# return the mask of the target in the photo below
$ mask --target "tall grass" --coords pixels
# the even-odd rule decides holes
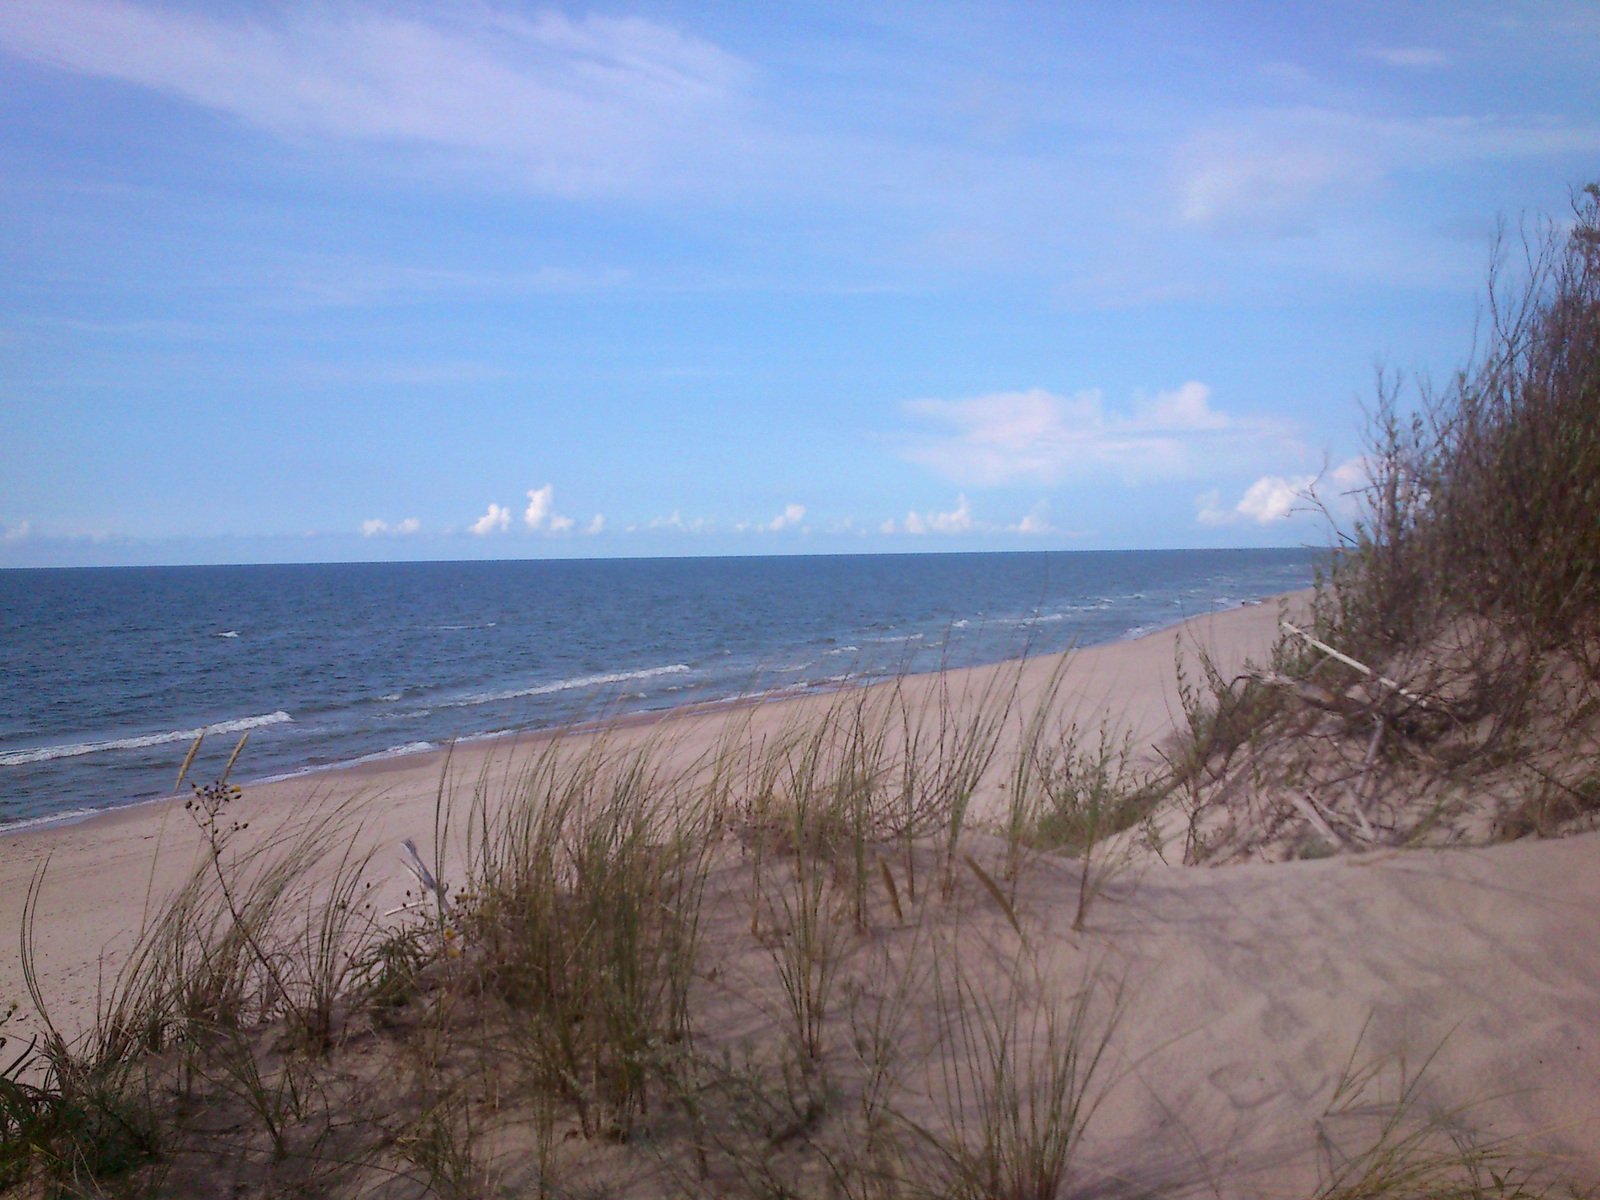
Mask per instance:
[[[585,1137],[626,1138],[648,1110],[652,1077],[672,1046],[692,1034],[688,995],[696,964],[699,903],[706,876],[710,816],[670,780],[654,774],[649,749],[612,756],[604,738],[574,759],[549,751],[521,781],[515,798],[502,814],[485,814],[471,852],[467,892],[475,898],[461,920],[469,957],[466,966],[503,1005],[511,1036],[506,1050],[523,1065],[530,1085],[572,1104]]]

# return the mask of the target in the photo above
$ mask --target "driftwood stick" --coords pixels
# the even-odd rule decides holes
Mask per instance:
[[[1288,794],[1289,800],[1314,828],[1334,847],[1346,846],[1346,839],[1336,832],[1332,826],[1308,799],[1291,790]]]
[[[1299,637],[1313,647],[1368,676],[1401,696],[1422,707],[1428,707],[1428,703],[1421,697],[1411,692],[1395,681],[1379,674],[1366,665],[1324,643],[1288,621],[1281,621],[1282,629]]]
[[[1373,769],[1383,736],[1385,725],[1380,716],[1375,721],[1373,735],[1369,742],[1363,764],[1353,796],[1355,814],[1364,834],[1370,840],[1376,840],[1364,812]]]
[[[423,861],[412,838],[403,839],[401,847],[403,863],[416,879],[424,891],[433,893],[440,912],[441,916],[448,912],[450,906],[444,887],[433,875]]]
[[[1251,673],[1251,677],[1263,683],[1290,691],[1304,702],[1319,709],[1352,719],[1362,716],[1369,710],[1367,705],[1316,684],[1277,673],[1256,671]]]

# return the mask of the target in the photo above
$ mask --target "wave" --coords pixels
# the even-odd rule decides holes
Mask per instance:
[[[19,766],[105,752],[141,749],[176,742],[192,741],[200,736],[218,733],[235,733],[293,721],[291,715],[280,710],[269,714],[219,722],[196,728],[107,740],[64,744],[0,753],[0,766]]]
[[[238,630],[227,630],[216,634],[217,637],[225,639],[234,639],[240,636]]]
[[[0,835],[12,834],[29,829],[71,823],[95,815],[106,810],[87,808],[74,808],[53,814],[22,818],[11,821],[0,821]]]
[[[401,756],[428,752],[439,749],[438,743],[429,741],[414,741],[340,762],[332,765],[340,767],[362,765]]]
[[[685,664],[680,663],[626,672],[600,673],[498,692],[473,694],[459,699],[441,702],[443,707],[467,707],[516,699],[557,693],[562,691],[619,684],[639,680],[689,672],[691,668]]]

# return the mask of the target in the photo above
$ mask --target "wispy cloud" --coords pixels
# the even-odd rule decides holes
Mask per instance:
[[[686,520],[679,510],[674,510],[670,515],[654,517],[642,524],[629,525],[626,531],[630,533],[643,531],[695,534],[713,532],[718,528],[716,520],[702,516]]]
[[[381,536],[408,536],[420,533],[421,523],[418,518],[410,517],[393,523],[377,518],[369,519],[362,522],[360,528],[363,537],[371,538]]]
[[[1371,46],[1363,50],[1363,56],[1392,67],[1410,69],[1431,69],[1450,65],[1451,56],[1441,49],[1423,46]]]
[[[7,526],[0,537],[0,541],[7,543],[16,543],[28,540],[32,535],[32,522],[28,520],[22,520],[14,524]]]
[[[800,504],[792,503],[787,505],[784,511],[765,524],[764,529],[770,532],[776,532],[798,526],[804,520],[807,510],[806,506]]]
[[[1049,519],[1049,506],[1047,501],[1041,500],[1030,512],[1026,514],[1014,525],[1008,527],[1006,531],[1031,536],[1042,536],[1059,532]]]
[[[546,265],[526,270],[454,269],[346,255],[280,255],[260,264],[229,263],[197,282],[210,285],[246,287],[261,294],[263,301],[271,307],[289,310],[394,306],[467,300],[511,301],[522,297],[574,295],[608,291],[629,285],[633,277],[627,269],[600,266],[584,269]]]
[[[881,532],[888,534],[901,532],[915,536],[931,534],[956,535],[971,532],[975,529],[970,501],[964,493],[956,497],[955,507],[948,511],[909,512],[898,527],[892,519],[881,526]]]
[[[1212,407],[1209,387],[1192,381],[1133,404],[1124,412],[1109,411],[1100,390],[1084,390],[1067,397],[1041,389],[996,393],[965,400],[926,399],[907,403],[905,411],[929,424],[943,427],[939,432],[913,434],[900,439],[901,455],[971,487],[1029,481],[1051,484],[1110,472],[1129,478],[1188,473],[1200,466],[1213,467],[1218,459],[1259,453],[1263,445],[1282,446],[1289,435],[1274,422],[1236,419]]]
[[[1555,120],[1477,116],[1380,117],[1323,107],[1307,106],[1239,112],[1211,122],[1190,136],[1176,151],[1177,215],[1183,225],[1260,234],[1308,232],[1327,219],[1334,208],[1401,174],[1490,162],[1515,162],[1564,154],[1600,152],[1600,121],[1581,125]]]
[[[647,19],[596,15],[574,18],[553,9],[528,17],[480,6],[448,6],[439,21],[431,8],[268,8],[265,16],[245,18],[150,7],[121,0],[14,0],[0,9],[0,43],[14,53],[69,70],[154,88],[281,136],[422,147],[517,177],[543,190],[573,196],[626,192],[647,180],[693,177],[707,153],[732,151],[719,135],[751,71],[739,58],[703,40]]]

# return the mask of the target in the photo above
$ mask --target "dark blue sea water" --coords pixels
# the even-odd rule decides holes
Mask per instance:
[[[1310,551],[1044,553],[23,570],[0,571],[0,829],[166,795],[197,731],[211,730],[196,776],[207,779],[247,728],[252,736],[237,776],[258,779],[510,731],[775,691],[807,689],[1119,640],[1205,612],[1310,584],[1317,555]]]

